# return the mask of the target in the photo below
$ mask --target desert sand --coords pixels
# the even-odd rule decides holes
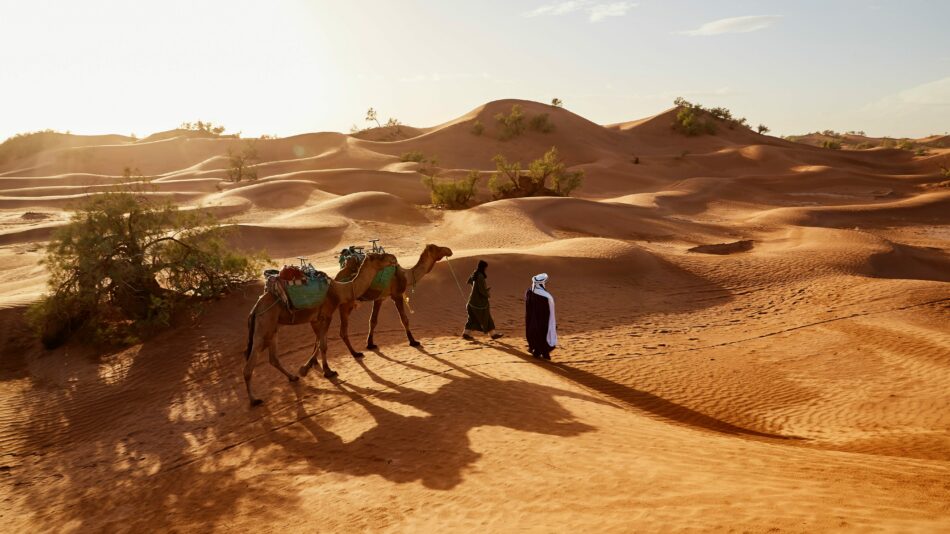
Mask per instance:
[[[164,134],[137,142],[120,136],[74,137],[71,142],[0,168],[0,531],[282,531],[767,531],[866,530],[935,532],[950,528],[950,185],[939,169],[950,157],[939,138],[923,156],[899,149],[830,150],[738,129],[688,138],[671,131],[674,110],[638,121],[601,126],[561,108],[508,99],[487,104],[440,126],[356,134],[318,133],[258,141],[258,181],[233,184],[225,181],[228,148],[241,149],[243,140]],[[266,251],[278,266],[302,255],[334,275],[339,248],[376,238],[408,268],[428,242],[453,248],[451,263],[440,262],[412,295],[412,327],[423,348],[409,348],[393,305],[385,302],[376,339],[380,349],[354,361],[331,326],[330,359],[341,377],[333,382],[314,372],[293,385],[265,362],[254,374],[255,392],[266,404],[249,409],[242,379],[247,314],[262,289],[261,281],[207,307],[201,317],[127,349],[100,351],[74,344],[48,352],[27,332],[22,311],[44,291],[43,242],[66,220],[68,203],[118,181],[127,166],[153,178],[155,193],[186,207],[210,207],[235,226],[234,244]],[[573,197],[491,201],[483,189],[477,206],[455,212],[431,208],[416,165],[398,156],[413,149],[437,158],[445,176],[463,176],[469,168],[490,172],[495,153],[526,164],[552,146],[586,177]],[[532,275],[547,271],[557,303],[561,344],[550,363],[532,359],[524,349],[522,297]],[[500,342],[460,340],[466,305],[452,272],[464,281],[480,257],[486,260]],[[498,142],[492,117],[516,102],[529,114],[548,113],[557,130]],[[281,329],[280,358],[288,369],[297,369],[311,352],[312,332],[305,326]],[[352,316],[350,337],[361,349],[371,306],[363,305]],[[476,119],[487,125],[484,136],[469,133]]]

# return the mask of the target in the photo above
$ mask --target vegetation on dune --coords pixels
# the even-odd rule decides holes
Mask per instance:
[[[477,184],[481,177],[477,170],[472,170],[465,178],[460,180],[442,179],[429,175],[423,176],[422,183],[430,192],[432,204],[436,206],[448,209],[461,209],[467,207],[474,196]]]
[[[422,152],[418,151],[410,151],[402,154],[400,157],[400,162],[415,162],[420,163],[426,160],[425,156]]]
[[[552,106],[557,107],[563,107],[563,103],[561,99],[555,97],[555,98],[552,99],[551,104]]]
[[[180,125],[179,129],[203,133],[215,137],[221,136],[225,132],[225,127],[221,125],[215,125],[210,122],[199,121],[193,123],[189,122],[185,122]]]
[[[49,148],[54,148],[61,145],[69,134],[47,129],[46,130],[22,133],[17,134],[5,140],[0,146],[0,164],[24,158],[35,154]]]
[[[724,107],[706,108],[699,104],[689,102],[681,97],[674,99],[674,105],[679,108],[672,126],[674,130],[678,131],[688,136],[694,136],[706,134],[715,134],[718,122],[725,124],[730,130],[738,126],[752,129],[745,118],[733,116],[730,110]]]
[[[842,142],[835,140],[824,140],[820,147],[835,150],[840,150],[842,147]]]
[[[494,116],[499,130],[498,139],[504,141],[517,137],[525,133],[529,129],[541,133],[549,133],[555,130],[554,124],[550,122],[548,114],[544,113],[534,116],[529,117],[525,115],[522,107],[518,104],[513,104],[509,113],[499,113]]]
[[[227,170],[227,179],[232,182],[240,182],[243,180],[257,180],[257,170],[253,166],[255,162],[259,161],[256,145],[252,142],[248,141],[240,152],[234,152],[230,147],[227,151],[229,166]]]
[[[255,276],[260,258],[235,252],[225,242],[222,228],[212,215],[202,210],[180,211],[169,203],[156,200],[147,193],[148,181],[127,169],[125,183],[108,192],[89,196],[74,207],[72,221],[56,233],[48,246],[44,263],[50,272],[49,293],[30,309],[29,317],[46,347],[53,349],[75,334],[88,341],[112,344],[130,343],[168,324],[174,313],[192,304],[222,295]]]
[[[475,120],[470,131],[473,135],[477,136],[481,136],[484,131],[484,126],[480,120]]]
[[[765,134],[769,132],[770,130],[768,127],[763,124],[759,124],[756,129],[758,134]]]
[[[526,175],[522,170],[520,162],[509,162],[503,155],[496,155],[492,160],[496,166],[496,170],[489,179],[488,186],[490,191],[495,199],[540,196],[569,196],[571,192],[581,186],[584,173],[580,171],[568,171],[565,164],[561,159],[556,147],[552,147],[543,157],[530,163]]]

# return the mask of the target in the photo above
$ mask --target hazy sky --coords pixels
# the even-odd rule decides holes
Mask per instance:
[[[601,124],[624,121],[660,113],[679,95],[707,105],[723,105],[780,135],[824,129],[864,130],[873,135],[919,136],[950,131],[950,1],[878,0],[767,1],[763,0],[598,0],[364,1],[358,0],[82,1],[1,0],[0,11],[0,139],[18,132],[48,128],[83,133],[147,134],[175,127],[183,121],[209,120],[248,135],[297,133],[328,130],[347,131],[352,124],[363,126],[367,106],[412,125],[429,126],[452,119],[488,101],[502,98],[563,99],[566,108]]]

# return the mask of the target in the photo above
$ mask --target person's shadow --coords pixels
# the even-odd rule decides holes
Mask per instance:
[[[780,440],[804,440],[800,437],[776,434],[744,428],[697,411],[648,392],[642,391],[564,363],[538,359],[508,343],[497,341],[487,346],[531,362],[537,362],[547,369],[584,387],[616,400],[629,407],[646,412],[672,422],[679,424],[725,434],[749,436]]]

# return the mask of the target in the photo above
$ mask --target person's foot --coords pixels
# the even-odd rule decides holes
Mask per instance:
[[[462,334],[462,338],[468,341],[474,341],[475,339],[473,337],[468,334]]]
[[[546,360],[550,360],[551,359],[550,354],[542,354],[542,358]]]
[[[495,333],[490,336],[492,340],[495,340],[500,338],[504,336],[504,334],[500,333]]]
[[[532,356],[537,359],[540,359],[541,357],[539,353],[535,352],[531,352]]]

